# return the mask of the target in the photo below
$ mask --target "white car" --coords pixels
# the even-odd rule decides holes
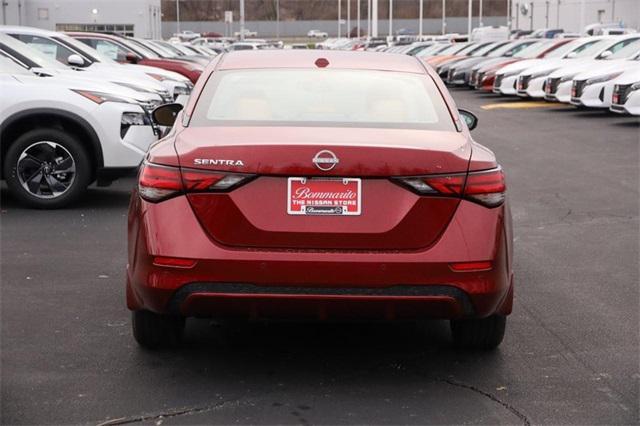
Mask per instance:
[[[610,109],[613,112],[638,116],[640,116],[640,70],[634,70],[632,71],[627,71],[613,81],[613,91]]]
[[[540,92],[544,93],[544,99],[557,102],[570,103],[572,95],[573,79],[579,74],[587,70],[594,69],[601,67],[606,68],[607,64],[606,60],[620,50],[629,44],[635,44],[640,42],[640,35],[616,37],[611,40],[602,40],[585,49],[580,55],[586,52],[596,50],[596,54],[589,56],[589,59],[584,59],[557,69],[547,76],[544,83],[544,89],[542,84],[538,87],[531,87],[531,83],[526,90],[526,94],[532,97],[539,97]],[[627,57],[634,56],[630,52]],[[638,48],[640,48],[640,44],[637,44]]]
[[[570,103],[579,107],[602,108],[609,108],[611,104],[613,89],[616,79],[628,71],[633,72],[640,71],[640,39],[638,42],[629,45],[615,53],[606,60],[593,66],[590,70],[576,75],[572,81],[571,96]],[[629,59],[616,59],[616,55],[620,55],[620,57],[626,57],[629,49],[636,55]]]
[[[562,64],[562,59],[567,59],[580,52],[593,43],[595,43],[596,39],[590,38],[584,38],[571,41],[559,47],[548,54],[542,59],[528,59],[515,62],[505,66],[496,72],[496,76],[492,92],[504,95],[518,95],[516,85],[519,75],[525,73],[528,69],[539,66],[544,67],[540,72],[544,73],[553,69],[554,64]]]
[[[92,181],[103,187],[115,179],[137,169],[148,148],[158,137],[151,120],[151,111],[162,102],[157,95],[141,93],[118,85],[62,76],[39,77],[0,53],[0,85],[2,92],[0,99],[0,137],[2,152],[2,174],[12,195],[26,205],[38,208],[59,208],[77,200]]]
[[[106,52],[100,52],[81,42],[63,33],[35,28],[18,26],[0,26],[0,31],[13,37],[33,47],[38,47],[40,52],[49,52],[50,58],[67,65],[95,72],[104,72],[119,75],[129,75],[149,82],[149,78],[155,80],[156,85],[160,84],[174,99],[181,95],[189,95],[193,86],[189,79],[177,73],[159,68],[135,64],[122,64],[109,57]]]
[[[29,45],[11,36],[0,31],[0,51],[28,68],[41,74],[65,76],[70,78],[91,79],[99,82],[106,81],[141,92],[155,94],[161,97],[164,103],[170,103],[174,100],[169,92],[156,80],[144,74],[123,72],[119,72],[120,68],[105,67],[101,69],[79,68],[73,68],[65,65],[43,52],[33,44]]]
[[[250,37],[257,37],[257,33],[256,31],[252,31],[246,28],[242,31],[234,32],[234,37],[239,38],[240,38],[243,33],[244,35],[245,38]]]
[[[329,33],[318,30],[311,30],[307,33],[307,37],[314,38],[327,38],[328,36],[328,34]]]

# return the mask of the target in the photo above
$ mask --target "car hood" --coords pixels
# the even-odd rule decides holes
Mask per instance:
[[[92,91],[109,94],[132,99],[136,101],[145,103],[156,102],[162,98],[155,94],[135,91],[126,87],[111,83],[87,78],[76,77],[77,73],[69,75],[65,73],[59,73],[44,71],[51,76],[25,75],[27,74],[14,75],[15,79],[25,84],[41,84],[44,86],[55,85],[72,90],[81,90]]]
[[[504,63],[511,61],[515,61],[515,59],[511,58],[503,57],[500,57],[496,58],[491,58],[486,61],[477,64],[472,67],[472,70],[485,71],[499,64]]]
[[[529,59],[520,61],[507,65],[499,70],[496,74],[499,75],[503,75],[512,73],[521,72],[541,64],[544,61],[540,59]]]
[[[623,72],[628,69],[640,69],[640,62],[623,60],[610,60],[608,61],[597,61],[597,63],[590,66],[588,71],[580,73],[574,77],[577,80],[585,80],[598,77],[617,72]]]
[[[110,66],[102,64],[100,65],[96,63],[87,68],[82,68],[78,70],[62,71],[62,73],[71,77],[80,74],[81,78],[98,79],[105,80],[117,84],[130,85],[138,88],[142,91],[154,93],[160,93],[166,90],[158,81],[147,75],[121,66]]]
[[[484,62],[488,60],[488,58],[484,57],[470,57],[452,65],[451,68],[455,69],[456,70],[469,69],[475,65]]]
[[[615,84],[632,84],[640,82],[640,70],[637,66],[632,68],[628,69],[621,75],[612,81]]]
[[[178,73],[160,68],[143,65],[137,64],[119,64],[127,68],[131,68],[144,73],[148,75],[151,74],[155,74],[163,77],[167,79],[173,80],[185,83],[190,82],[190,80],[182,75]]]

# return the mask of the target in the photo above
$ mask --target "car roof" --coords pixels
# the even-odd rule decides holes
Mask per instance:
[[[33,27],[19,26],[12,26],[2,25],[0,28],[0,32],[16,34],[32,34],[36,35],[49,36],[57,34],[55,31],[47,30]]]
[[[327,59],[329,68],[348,69],[361,69],[405,72],[426,74],[426,69],[415,57],[404,55],[390,55],[385,53],[317,50],[310,49],[309,51],[297,50],[239,51],[225,54],[216,68],[218,70],[243,69],[259,68],[263,69],[270,68],[317,68],[315,62],[322,58]]]

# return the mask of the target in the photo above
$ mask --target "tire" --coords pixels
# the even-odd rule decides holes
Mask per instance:
[[[42,128],[29,131],[20,136],[12,143],[7,152],[4,161],[3,168],[8,187],[12,195],[23,204],[33,208],[48,209],[54,209],[64,207],[76,201],[85,191],[91,180],[91,164],[88,154],[80,142],[72,135],[57,129],[47,128]]]
[[[460,349],[477,350],[492,350],[499,346],[503,339],[506,326],[506,316],[500,315],[494,315],[489,317],[480,319],[450,320],[450,324],[454,345]]]
[[[149,349],[155,349],[178,346],[181,341],[185,325],[185,319],[179,316],[165,315],[159,314],[143,310],[132,312],[132,322],[133,336],[140,346]]]

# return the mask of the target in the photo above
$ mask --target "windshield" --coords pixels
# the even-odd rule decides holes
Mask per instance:
[[[427,48],[420,51],[415,55],[418,57],[423,57],[438,54],[446,49],[451,46],[448,44],[438,44]]]
[[[523,58],[527,59],[534,58],[538,56],[550,47],[556,41],[538,41],[534,43],[514,54],[513,57],[518,58]]]
[[[536,42],[533,41],[527,41],[523,42],[511,42],[491,52],[488,56],[491,57],[501,57],[507,54],[512,55],[520,51],[530,45]]]
[[[594,56],[609,45],[611,44],[611,39],[602,39],[597,41],[596,41],[585,47],[580,51],[575,53],[577,54],[571,58],[585,58]]]
[[[632,39],[629,43],[622,47],[611,55],[604,59],[608,60],[625,59],[629,58],[633,56],[640,51],[640,38],[638,39]]]
[[[69,68],[54,59],[52,59],[40,51],[5,34],[0,33],[0,45],[3,45],[23,56],[33,63],[33,67],[53,69],[61,69],[68,70]]]
[[[138,54],[144,57],[152,59],[158,59],[161,57],[153,51],[149,49],[143,45],[132,40],[127,39],[119,39],[120,42]]]
[[[568,53],[572,51],[583,44],[584,44],[584,40],[575,40],[566,43],[558,47],[552,51],[545,55],[545,58],[562,58]]]
[[[471,56],[477,57],[482,56],[494,48],[495,48],[496,44],[497,43],[488,43],[477,48],[470,53],[470,57]]]
[[[219,125],[226,126],[298,126],[363,127],[421,129],[456,131],[448,109],[434,82],[426,76],[421,74],[368,70],[319,69],[254,69],[250,70],[231,70],[215,72],[206,85],[194,110],[190,125],[198,127]]]
[[[64,34],[57,34],[51,38],[70,47],[78,51],[82,54],[86,56],[90,59],[95,62],[100,62],[104,63],[117,64],[117,62],[107,56],[103,54],[83,43],[71,37]]]
[[[459,55],[467,55],[471,52],[480,47],[478,46],[481,46],[475,43],[470,43],[465,47],[459,50],[452,54]]]
[[[456,43],[450,45],[445,49],[442,50],[438,52],[438,55],[448,55],[456,53],[463,49],[467,48],[469,46],[468,43]]]
[[[484,48],[482,53],[478,55],[473,55],[476,56],[484,56],[488,57],[493,55],[491,54],[507,45],[510,45],[510,42],[506,41],[502,41],[504,42],[499,42],[493,43],[490,45]]]

